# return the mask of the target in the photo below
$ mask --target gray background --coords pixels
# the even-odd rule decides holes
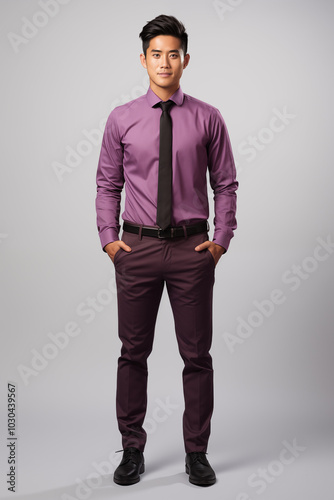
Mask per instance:
[[[1,418],[0,479],[2,496],[13,498],[6,488],[7,448],[6,386],[9,380],[17,384],[17,498],[51,499],[88,498],[168,498],[172,495],[234,500],[313,498],[332,490],[333,446],[333,248],[316,249],[320,242],[334,239],[332,190],[333,186],[332,23],[334,8],[332,1],[280,0],[225,0],[218,4],[211,1],[151,1],[73,0],[63,3],[54,17],[37,14],[46,11],[34,0],[1,0],[1,131],[2,141],[0,246],[1,266]],[[138,58],[142,48],[138,35],[145,22],[162,13],[174,15],[184,22],[188,31],[191,60],[181,80],[183,91],[218,107],[226,120],[239,170],[238,228],[229,250],[216,267],[213,356],[215,372],[215,405],[208,457],[217,474],[217,484],[206,490],[191,485],[185,472],[182,430],[183,395],[181,379],[182,361],[178,353],[169,301],[164,293],[158,319],[154,349],[149,359],[149,398],[147,416],[146,472],[137,486],[123,488],[112,483],[111,474],[121,458],[121,444],[114,409],[116,365],[121,343],[117,336],[117,312],[113,263],[101,250],[95,223],[95,178],[101,140],[97,133],[93,144],[82,143],[86,132],[101,128],[113,107],[145,93],[149,82]],[[63,349],[51,347],[50,334],[62,333],[69,322],[75,322],[81,330]],[[21,35],[25,19],[44,25],[15,51],[7,34]],[[44,353],[52,354],[45,367],[24,379],[19,372],[20,365],[32,368],[33,352]],[[286,440],[303,448],[289,465],[277,463]],[[68,148],[81,151],[76,165],[57,177],[54,165],[65,164]],[[248,481],[260,468],[270,470],[263,492]],[[267,317],[255,304],[274,299],[280,292],[281,304],[267,305]],[[256,137],[261,149],[245,152],[250,137]],[[275,109],[282,113],[285,107],[290,118],[274,122]],[[249,325],[243,339],[237,332],[242,320]],[[228,348],[227,333],[240,341]],[[162,405],[169,401],[174,406],[167,411]],[[273,122],[281,131],[267,130]]]

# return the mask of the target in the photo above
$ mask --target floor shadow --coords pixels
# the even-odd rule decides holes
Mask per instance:
[[[193,485],[189,482],[189,478],[184,469],[184,465],[179,455],[172,453],[153,461],[151,457],[145,457],[146,469],[139,483],[129,486],[120,486],[113,482],[112,474],[100,476],[99,485],[90,489],[90,492],[86,493],[85,498],[89,498],[99,500],[105,500],[116,497],[119,498],[133,491],[138,495],[143,492],[143,498],[148,499],[148,492],[157,488],[174,486],[179,483],[198,490],[198,486]],[[217,480],[216,484],[219,483],[219,475],[225,472],[246,467],[253,464],[261,463],[270,461],[273,457],[273,450],[261,448],[248,450],[238,452],[234,452],[234,456],[227,457],[228,451],[225,450],[223,458],[218,460],[215,452],[208,454],[208,458],[217,475]],[[16,493],[15,498],[18,500],[59,500],[65,498],[70,500],[79,498],[76,491],[77,483],[59,488],[23,495]],[[161,472],[168,467],[176,464],[180,464],[180,473],[157,477],[150,476],[160,470]],[[11,496],[6,497],[2,497],[2,500],[12,500]],[[85,478],[83,481],[86,484]]]

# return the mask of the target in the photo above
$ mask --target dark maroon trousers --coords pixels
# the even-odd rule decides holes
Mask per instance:
[[[189,236],[165,239],[137,235],[123,231],[122,240],[133,249],[129,253],[120,248],[115,255],[114,262],[116,274],[119,337],[122,343],[121,354],[118,360],[116,403],[116,411],[119,429],[121,433],[123,449],[132,445],[144,452],[147,435],[143,427],[147,404],[147,359],[152,350],[155,327],[158,310],[165,282],[173,314],[178,346],[180,354],[184,362],[184,368],[182,373],[185,408],[183,416],[183,431],[185,452],[200,451],[206,452],[210,433],[210,423],[213,410],[213,374],[212,359],[209,353],[212,341],[212,299],[215,276],[215,263],[211,252],[206,249],[200,252],[193,250],[197,245],[209,239],[207,232]]]

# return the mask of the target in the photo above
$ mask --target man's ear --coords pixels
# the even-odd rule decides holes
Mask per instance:
[[[140,55],[140,60],[142,65],[146,70],[147,68],[145,55],[142,52]]]
[[[184,69],[188,66],[190,58],[190,54],[186,54],[184,58],[183,66],[183,70]]]

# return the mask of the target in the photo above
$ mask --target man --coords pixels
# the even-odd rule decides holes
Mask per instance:
[[[146,94],[114,109],[111,113],[106,124],[97,172],[97,224],[102,247],[114,263],[117,288],[119,338],[122,342],[121,354],[118,360],[116,407],[118,426],[122,436],[123,458],[114,473],[114,480],[117,484],[126,485],[137,483],[145,469],[144,450],[147,436],[143,426],[147,402],[147,359],[152,349],[156,318],[165,282],[173,313],[179,352],[184,362],[183,383],[185,406],[183,417],[183,429],[185,452],[185,467],[191,483],[202,486],[214,484],[216,480],[214,471],[206,458],[213,404],[213,371],[210,350],[212,338],[212,294],[215,277],[215,268],[220,258],[227,250],[236,226],[236,190],[238,186],[230,142],[224,121],[218,109],[182,92],[180,85],[181,76],[190,59],[187,49],[188,36],[182,23],[172,16],[161,15],[146,24],[140,34],[143,44],[143,52],[140,59],[149,76],[150,86]],[[209,215],[206,179],[207,168],[214,193],[215,212],[213,241],[209,241],[207,220]],[[120,201],[123,185],[125,185],[125,207],[122,217],[124,221],[122,236],[119,240]]]

